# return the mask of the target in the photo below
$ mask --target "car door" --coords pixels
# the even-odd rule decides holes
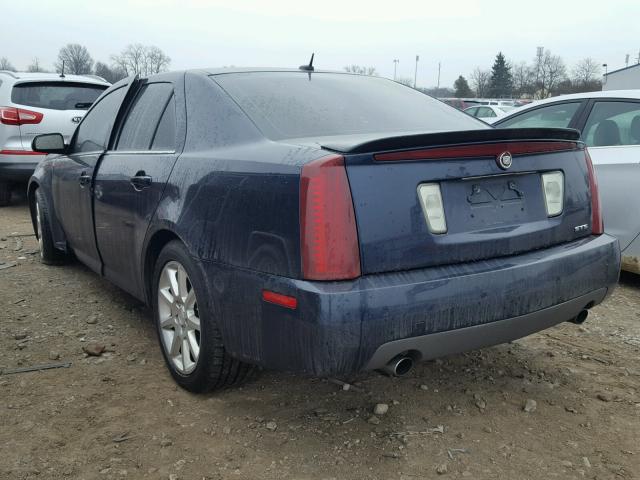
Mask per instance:
[[[622,99],[594,99],[590,105],[590,109],[582,130],[582,140],[586,143],[596,171],[606,232],[617,237],[622,251],[640,234],[640,146],[640,100]]]
[[[147,230],[184,140],[184,131],[177,128],[177,118],[184,118],[184,101],[180,81],[167,81],[141,82],[117,130],[117,134],[112,147],[103,157],[97,170],[95,182],[95,225],[97,245],[103,262],[104,276],[139,298],[143,298],[144,292],[142,280],[142,247]]]
[[[95,167],[106,149],[117,113],[133,80],[108,92],[97,100],[78,127],[71,141],[68,154],[56,160],[52,185],[52,190],[56,214],[64,231],[67,242],[78,259],[97,272],[101,272],[101,263],[95,240],[92,211],[93,193],[93,178]]]

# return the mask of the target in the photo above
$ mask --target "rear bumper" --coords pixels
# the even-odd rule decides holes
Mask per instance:
[[[394,357],[404,354],[409,355],[415,360],[426,360],[503,343],[524,337],[576,317],[583,310],[599,303],[605,298],[608,288],[603,288],[554,306],[516,317],[458,329],[388,342],[378,347],[373,356],[368,363],[366,369],[370,370],[383,368]]]
[[[395,356],[408,350],[422,359],[426,359],[513,340],[575,317],[585,306],[600,303],[612,289],[619,276],[620,258],[618,241],[606,234],[521,255],[484,261],[362,277],[349,282],[310,282],[281,277],[204,262],[205,274],[215,298],[225,345],[232,356],[270,368],[321,375],[350,373],[380,367]],[[262,288],[298,298],[298,309],[292,310],[260,301]]]
[[[30,178],[39,162],[46,156],[44,155],[14,155],[0,154],[0,181],[19,182],[26,182]]]

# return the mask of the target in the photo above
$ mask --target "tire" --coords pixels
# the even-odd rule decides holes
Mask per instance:
[[[0,181],[0,206],[6,206],[10,204],[12,191],[11,184],[5,181]]]
[[[42,263],[49,265],[57,265],[65,263],[69,257],[62,251],[55,248],[51,227],[50,214],[46,200],[39,188],[35,191],[33,210],[35,216],[36,232],[36,237],[39,244],[40,258]]]
[[[211,295],[207,290],[204,276],[181,242],[174,240],[165,246],[157,259],[154,271],[152,293],[154,322],[165,362],[173,378],[183,388],[194,393],[201,393],[237,385],[246,380],[254,373],[255,367],[233,358],[226,352],[217,322],[218,313]]]

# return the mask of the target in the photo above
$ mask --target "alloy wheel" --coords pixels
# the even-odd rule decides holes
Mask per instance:
[[[163,348],[174,367],[180,374],[189,374],[196,368],[200,352],[201,338],[201,329],[197,301],[194,290],[185,268],[178,261],[171,261],[164,265],[159,278],[158,289],[158,318]]]
[[[44,256],[43,245],[42,231],[41,216],[39,204],[36,200],[35,204],[36,214],[36,218],[37,238],[39,247],[39,251],[41,258]]]

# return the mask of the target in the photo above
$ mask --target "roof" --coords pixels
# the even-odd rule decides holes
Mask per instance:
[[[192,70],[203,72],[210,75],[237,73],[250,73],[281,72],[287,72],[307,74],[322,73],[336,73],[350,75],[367,76],[345,71],[324,70],[316,69],[311,72],[297,68],[280,68],[258,67],[224,67],[222,68],[210,68],[198,69]]]
[[[639,63],[637,64],[636,64],[628,66],[615,70],[605,73],[604,76],[608,76],[612,74],[627,70],[629,70],[635,68],[640,67],[640,63]]]
[[[523,106],[515,108],[515,109],[508,112],[508,116],[514,115],[526,110],[537,107],[541,105],[562,101],[587,99],[594,98],[626,98],[635,100],[640,99],[640,89],[633,90],[612,90],[588,92],[572,94],[557,96],[535,101]]]
[[[93,75],[77,75],[65,74],[64,78],[57,73],[29,72],[15,72],[3,70],[0,70],[0,75],[5,75],[20,81],[33,80],[49,81],[70,82],[78,82],[105,85],[110,85],[108,82],[100,77]]]

